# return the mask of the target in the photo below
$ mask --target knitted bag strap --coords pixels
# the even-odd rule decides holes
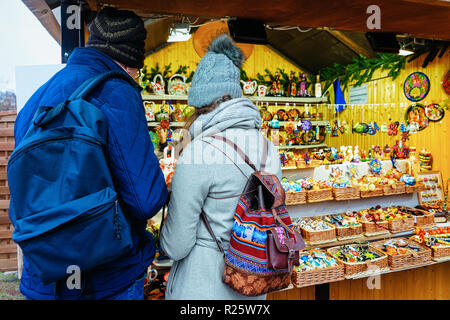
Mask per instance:
[[[227,143],[228,144],[233,147],[236,152],[240,157],[244,159],[244,160],[254,171],[258,171],[256,167],[253,163],[243,151],[234,143],[228,139],[222,136],[220,136],[212,135],[211,137],[215,139],[220,140]]]
[[[202,209],[201,213],[201,217],[207,229],[207,230],[212,237],[216,243],[220,252],[224,255],[225,255],[225,252],[221,244],[217,238],[216,237],[207,219],[205,212]]]
[[[212,135],[211,137],[215,139],[223,141],[233,147],[233,148],[239,156],[243,158],[246,163],[255,171],[258,171],[255,166],[244,152],[234,143],[228,139],[222,136]],[[265,141],[267,142],[263,144],[263,150],[262,154],[260,171],[264,170],[266,165],[268,154],[268,140]]]

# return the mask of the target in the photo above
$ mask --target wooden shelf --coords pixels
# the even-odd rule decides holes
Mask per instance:
[[[299,168],[295,167],[281,167],[282,171],[285,170],[296,170]]]
[[[246,97],[252,101],[259,102],[269,102],[286,103],[313,104],[321,103],[325,103],[329,100],[325,97],[321,97],[317,98],[313,97],[276,97],[262,96],[264,97],[256,96],[252,96],[242,95],[242,97]],[[162,95],[144,94],[142,96],[142,100],[150,100],[155,101],[168,100],[187,101],[189,96],[185,95],[170,95],[166,94]]]
[[[314,126],[325,126],[330,122],[326,121],[320,121],[312,120],[311,123]],[[172,122],[171,120],[170,124],[173,126],[184,126],[185,124],[185,122]],[[148,121],[148,125],[152,127],[153,127],[160,124],[159,123],[158,121]],[[284,126],[287,122],[288,121],[282,121],[281,123],[280,121],[280,126]]]
[[[363,198],[360,197],[355,199],[339,200],[334,199],[329,199],[321,201],[316,201],[312,203],[310,202],[294,204],[289,204],[286,206],[302,206],[310,204],[313,204],[332,201],[337,203],[342,203],[348,201],[360,200],[364,200],[380,198],[386,197],[397,196],[412,194],[413,193],[402,193],[398,194],[391,194],[385,195],[385,194],[378,196]],[[315,167],[312,167],[308,168],[296,168],[300,170],[301,170],[314,168]],[[289,166],[288,170],[294,170],[294,168]],[[283,167],[282,170],[283,172]],[[412,192],[415,193],[417,192]]]
[[[307,167],[302,168],[296,167],[281,167],[282,171],[285,170],[301,170],[314,169],[320,166],[309,166]]]
[[[162,95],[148,94],[144,94],[146,95],[141,95],[143,100],[159,101],[164,100],[173,100],[186,101],[188,100],[188,96],[186,95],[170,95],[166,94]]]
[[[422,267],[426,267],[432,265],[445,262],[450,261],[450,257],[437,261],[430,261],[426,263],[403,268],[395,269],[383,269],[378,271],[366,272],[356,274],[352,275],[347,275],[346,274],[345,279],[359,279],[373,276],[391,273],[396,272],[409,270],[418,268]]]
[[[387,239],[402,237],[414,235],[415,233],[414,229],[404,232],[394,233],[389,232],[389,233],[372,236],[363,236],[358,238],[345,240],[339,240],[331,242],[315,245],[311,245],[306,243],[305,251],[306,250],[317,248],[327,248],[352,243],[356,241],[373,241]],[[439,227],[446,227],[450,226],[450,222],[446,222],[444,223],[437,223],[436,226]]]
[[[248,98],[253,101],[262,102],[269,102],[286,103],[315,104],[322,103],[326,103],[328,102],[328,98],[324,97],[318,97],[320,98],[312,97],[280,97],[260,96],[242,96]]]
[[[170,125],[173,127],[183,127],[185,124],[185,122],[170,122]],[[161,123],[154,121],[148,121],[148,126],[151,127],[155,127]]]
[[[325,144],[317,144],[315,145],[301,145],[283,146],[275,146],[276,148],[281,149],[310,149],[314,148],[327,147],[327,145]]]
[[[313,126],[325,126],[329,124],[329,121],[325,120],[309,120]],[[282,126],[286,125],[289,121],[279,121],[280,126]],[[294,124],[299,122],[304,119],[300,119],[302,120],[292,121]]]

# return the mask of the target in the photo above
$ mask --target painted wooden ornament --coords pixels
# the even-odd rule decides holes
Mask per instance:
[[[407,99],[414,102],[418,102],[426,97],[430,89],[430,81],[424,73],[420,72],[413,72],[406,78],[403,86],[403,90],[405,95]]]

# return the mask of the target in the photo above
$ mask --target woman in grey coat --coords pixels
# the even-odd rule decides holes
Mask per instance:
[[[278,153],[273,144],[260,134],[261,119],[258,109],[249,99],[241,97],[240,76],[240,68],[244,59],[242,52],[232,43],[228,36],[223,35],[213,40],[206,55],[202,58],[194,75],[189,93],[188,104],[196,107],[196,112],[190,122],[190,132],[191,142],[184,149],[178,161],[171,185],[172,193],[167,218],[161,232],[161,247],[174,262],[169,278],[166,293],[166,299],[266,299],[265,295],[249,297],[237,293],[221,281],[224,268],[224,258],[201,219],[201,213],[203,209],[214,233],[221,243],[224,250],[228,249],[234,213],[239,198],[253,170],[238,156],[234,150],[223,142],[210,137],[212,135],[221,135],[232,141],[241,148],[259,170],[264,144],[269,143],[267,161],[264,171],[275,174],[281,179],[281,169]],[[238,167],[228,157],[234,160]]]

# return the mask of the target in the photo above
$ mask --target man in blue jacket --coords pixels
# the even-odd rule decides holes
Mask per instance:
[[[109,125],[108,140],[108,158],[114,181],[121,205],[131,224],[134,247],[130,252],[112,262],[97,267],[89,273],[88,279],[82,279],[84,284],[82,289],[68,289],[65,283],[57,288],[55,284],[43,285],[35,275],[32,267],[27,261],[27,257],[23,256],[23,270],[20,289],[27,299],[119,299],[142,299],[145,274],[155,255],[155,245],[153,237],[146,231],[147,220],[154,216],[162,207],[167,199],[168,191],[148,133],[147,123],[138,85],[133,86],[121,79],[111,79],[98,87],[95,93],[90,96],[89,101],[100,108],[106,117]],[[133,78],[137,77],[144,60],[144,41],[146,37],[146,31],[142,20],[131,11],[122,11],[107,7],[99,12],[94,20],[89,26],[90,36],[85,48],[76,48],[70,57],[66,66],[35,92],[18,115],[15,124],[15,138],[16,146],[21,142],[39,106],[55,106],[69,97],[85,80],[109,71],[121,71]]]

